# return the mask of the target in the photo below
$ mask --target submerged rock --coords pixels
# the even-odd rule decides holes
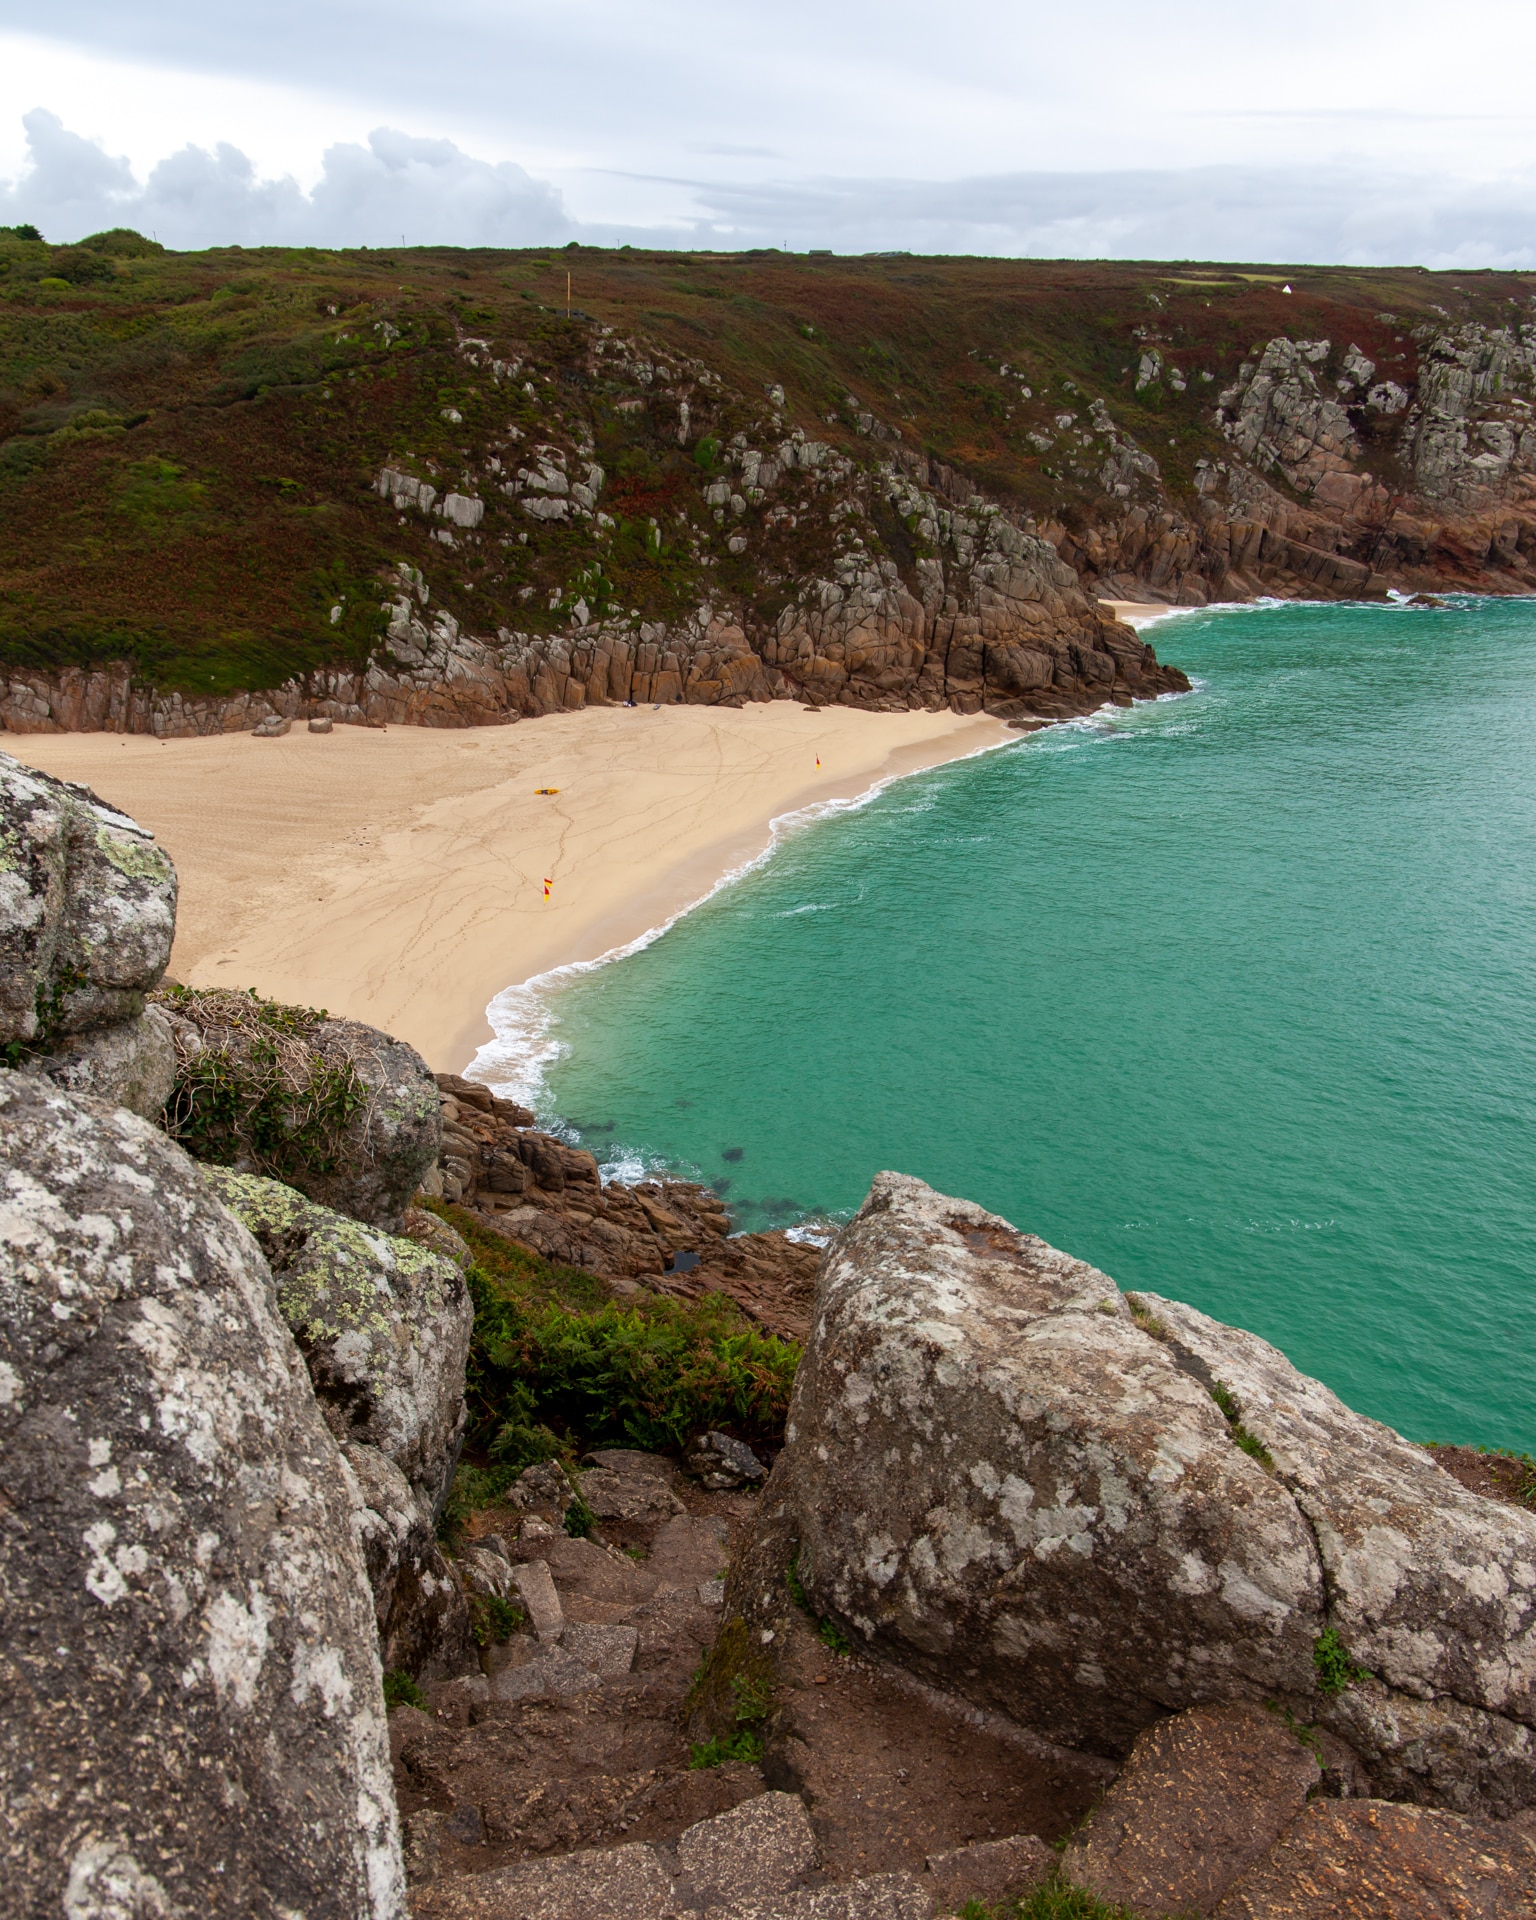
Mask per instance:
[[[800,1542],[798,1574],[811,1604],[874,1650],[1059,1742],[1118,1758],[1159,1715],[1206,1702],[1275,1699],[1349,1741],[1381,1791],[1501,1814],[1536,1803],[1536,1516],[1468,1494],[1421,1450],[1347,1408],[1265,1343],[1171,1302],[1131,1303],[1107,1277],[987,1213],[900,1175],[884,1174],[827,1255],[782,1454],[764,1501],[764,1526],[790,1527]]]
[[[299,1913],[397,1920],[405,1907],[373,1615],[350,1520],[345,1468],[317,1407],[257,1243],[207,1191],[193,1162],[142,1119],[24,1075],[0,1073],[0,1501],[0,1584],[6,1596],[6,1632],[0,1652],[0,1749],[9,1906],[32,1913],[153,1916],[213,1911],[276,1920]]]

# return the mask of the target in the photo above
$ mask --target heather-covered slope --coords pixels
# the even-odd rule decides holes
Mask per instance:
[[[1194,601],[1266,591],[1335,595],[1444,583],[1514,591],[1534,583],[1536,442],[1526,424],[1536,367],[1530,276],[944,260],[596,252],[214,250],[181,256],[122,233],[64,249],[0,235],[0,673],[0,715],[10,727],[143,724],[172,732],[251,723],[270,710],[453,723],[618,697],[731,700],[770,696],[1051,714],[1177,685],[1102,615],[1097,594]],[[293,682],[286,700],[230,700]]]

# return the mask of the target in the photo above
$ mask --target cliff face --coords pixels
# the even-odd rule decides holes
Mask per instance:
[[[16,730],[101,727],[173,734],[249,727],[270,716],[461,725],[623,699],[731,704],[765,698],[1060,717],[1184,684],[1098,606],[1102,596],[1197,604],[1260,594],[1337,598],[1435,586],[1522,592],[1536,585],[1536,341],[1530,277],[1329,271],[1298,274],[893,259],[797,262],[775,257],[572,254],[587,312],[553,308],[554,261],[520,254],[132,254],[64,293],[45,246],[0,245],[0,723]]]
[[[1536,577],[1536,439],[1529,398],[1536,389],[1536,327],[1422,326],[1412,333],[1418,368],[1387,379],[1353,340],[1271,338],[1218,395],[1211,419],[1227,444],[1225,456],[1196,461],[1193,511],[1179,512],[1145,470],[1135,476],[1149,499],[1084,535],[1058,534],[1056,543],[1089,582],[1199,605],[1205,598],[1244,599],[1266,592],[1322,598],[1376,595],[1392,586],[1458,585],[1481,592],[1528,591]]]

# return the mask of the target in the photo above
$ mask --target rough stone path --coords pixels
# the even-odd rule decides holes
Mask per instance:
[[[570,1488],[556,1469],[530,1469],[507,1502],[474,1516],[458,1560],[469,1586],[519,1605],[526,1622],[510,1639],[481,1648],[478,1667],[428,1688],[429,1711],[398,1706],[389,1721],[414,1911],[423,1920],[554,1920],[708,1912],[716,1920],[925,1920],[953,1887],[997,1896],[1042,1875],[1052,1857],[1036,1831],[1055,1838],[1084,1814],[1112,1769],[1008,1737],[1007,1731],[822,1643],[806,1620],[791,1651],[764,1763],[691,1767],[685,1696],[718,1627],[730,1544],[753,1517],[754,1492],[706,1490],[659,1456],[616,1450],[590,1455],[580,1492],[598,1518],[593,1538],[571,1538],[562,1525]]]

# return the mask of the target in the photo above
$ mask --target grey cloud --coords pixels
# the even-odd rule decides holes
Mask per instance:
[[[699,185],[699,245],[711,232],[731,234],[731,244],[823,246],[850,253],[887,250],[1048,258],[1306,262],[1328,264],[1525,268],[1536,266],[1536,174],[1501,182],[1457,182],[1359,167],[1226,168],[997,175],[947,182],[833,180],[791,185]]]

